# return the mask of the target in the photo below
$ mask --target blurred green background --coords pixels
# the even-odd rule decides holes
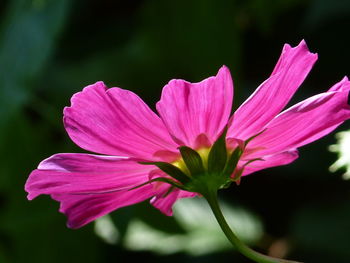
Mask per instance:
[[[145,262],[250,262],[239,255],[227,244],[204,204],[180,203],[173,218],[165,217],[146,203],[116,211],[96,225],[92,223],[78,230],[72,230],[65,227],[66,217],[58,212],[58,203],[45,196],[28,203],[23,187],[28,175],[41,160],[57,152],[82,152],[69,140],[62,123],[62,108],[69,104],[70,96],[87,85],[103,79],[109,87],[116,86],[131,90],[140,95],[153,109],[163,87],[171,78],[181,78],[194,82],[215,74],[222,64],[229,66],[235,82],[235,108],[271,73],[284,43],[295,45],[305,38],[311,51],[319,53],[319,59],[310,75],[295,96],[293,102],[324,91],[349,72],[350,53],[349,48],[350,0],[234,0],[230,1],[218,0],[136,0],[132,1],[106,0],[0,0],[0,155],[0,263],[35,262],[118,262],[138,260]],[[301,149],[300,158],[291,165],[266,170],[244,178],[240,186],[234,186],[220,193],[230,220],[244,240],[257,249],[270,254],[313,263],[331,262],[350,263],[350,182],[341,178],[342,171],[331,175],[327,169],[336,159],[336,155],[328,151],[328,146],[335,143],[334,133]],[[349,122],[337,130],[350,129]]]

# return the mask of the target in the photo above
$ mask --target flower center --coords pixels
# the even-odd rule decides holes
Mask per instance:
[[[202,161],[204,169],[207,169],[208,167],[208,158],[210,151],[211,148],[205,147],[203,147],[196,150],[196,151],[199,155]],[[191,176],[191,174],[183,158],[181,156],[181,158],[171,163],[171,164],[175,166],[184,172],[186,175]]]
[[[227,127],[211,147],[203,147],[196,150],[186,146],[179,147],[181,158],[170,163],[164,162],[146,162],[141,164],[155,165],[170,177],[157,177],[146,183],[155,182],[159,182],[166,183],[186,191],[199,193],[203,195],[209,192],[216,191],[222,188],[227,188],[233,182],[239,183],[244,167],[252,162],[260,159],[254,159],[248,161],[240,167],[236,167],[248,143],[262,132],[249,138],[248,140],[243,141],[236,139],[226,139]]]
[[[159,162],[147,163],[155,165],[161,170],[171,177],[167,178],[164,177],[152,179],[152,180],[170,184],[178,188],[191,192],[195,192],[203,194],[209,191],[214,191],[226,187],[235,180],[232,176],[235,170],[239,160],[244,150],[237,146],[234,150],[228,149],[226,143],[226,130],[214,143],[211,147],[202,147],[195,150],[186,146],[179,147],[181,158],[171,163]]]

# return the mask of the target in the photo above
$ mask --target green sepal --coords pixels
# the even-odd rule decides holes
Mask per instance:
[[[246,140],[244,142],[244,147],[246,147],[249,142],[261,134],[267,130],[265,129],[260,132],[252,136]]]
[[[225,127],[222,133],[219,138],[215,141],[209,153],[208,160],[208,173],[211,174],[219,174],[224,170],[227,159],[226,139],[227,127]]]
[[[174,186],[170,186],[172,187],[169,187],[168,191],[163,195],[163,198],[167,197],[175,188],[178,188]]]
[[[163,162],[140,162],[141,164],[150,165],[154,165],[167,174],[183,184],[189,183],[190,179],[182,170],[175,166],[169,163]]]
[[[189,147],[185,146],[184,146],[179,147],[179,148],[182,158],[191,174],[191,176],[203,175],[205,172],[202,159],[198,152],[197,152]]]
[[[227,179],[227,181],[219,188],[222,189],[226,189],[230,187],[233,181],[232,178],[231,178]]]
[[[134,190],[141,187],[154,182],[162,182],[167,183],[173,186],[174,187],[179,188],[183,190],[185,190],[183,186],[179,184],[168,178],[160,177],[159,177],[150,180],[142,184],[136,186],[130,189],[127,191]],[[167,191],[166,195],[169,194]]]
[[[229,158],[226,164],[225,168],[223,172],[224,175],[229,176],[233,173],[243,152],[241,148],[237,147],[232,153]]]
[[[258,161],[266,161],[264,159],[260,158],[254,158],[256,159],[252,159],[246,162],[243,166],[244,167],[253,162]]]
[[[240,179],[241,177],[245,167],[249,164],[256,161],[264,161],[264,160],[260,158],[256,158],[251,160],[250,160],[245,163],[242,167],[242,168],[238,170],[232,179],[232,181],[235,181],[238,185],[240,181]]]
[[[240,179],[244,170],[244,168],[242,168],[238,170],[237,169],[236,173],[235,173],[233,178],[231,178],[232,181],[237,182],[238,182],[239,185]]]

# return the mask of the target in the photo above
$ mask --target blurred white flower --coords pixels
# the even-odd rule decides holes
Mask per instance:
[[[338,160],[328,168],[331,172],[335,172],[337,170],[341,168],[345,168],[346,172],[343,174],[343,178],[346,179],[350,179],[350,131],[344,131],[336,134],[337,142],[337,144],[331,145],[329,147],[330,152],[334,152],[338,153]]]
[[[185,233],[172,234],[164,232],[149,225],[139,219],[132,219],[128,226],[125,237],[122,240],[119,235],[119,231],[109,215],[100,218],[95,221],[95,233],[103,240],[109,244],[116,244],[121,241],[123,246],[130,250],[137,251],[151,251],[159,254],[163,254],[167,255],[182,252],[192,255],[203,255],[225,250],[231,250],[232,246],[221,231],[209,207],[203,198],[180,199],[174,206],[174,217],[179,224],[185,231]],[[223,211],[228,221],[236,231],[237,236],[245,242],[249,244],[255,244],[263,236],[263,227],[259,218],[252,213],[242,208],[222,203]]]
[[[145,250],[152,251],[159,254],[170,254],[184,252],[196,256],[208,254],[220,251],[232,249],[232,246],[222,233],[206,202],[201,198],[193,198],[189,199],[183,199],[177,202],[174,207],[174,217],[182,227],[186,230],[186,234],[169,234],[153,228],[140,220],[133,220],[129,225],[124,242],[124,246],[130,250],[140,251]],[[233,227],[236,231],[238,237],[248,243],[255,243],[263,236],[263,228],[259,219],[254,215],[246,210],[223,203],[222,207],[227,220]]]
[[[96,235],[103,239],[106,243],[111,244],[115,244],[118,242],[119,238],[119,232],[109,215],[106,215],[97,219],[95,222],[95,228],[94,228]]]

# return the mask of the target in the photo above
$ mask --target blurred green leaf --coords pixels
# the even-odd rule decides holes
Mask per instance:
[[[57,39],[66,20],[71,1],[65,0],[51,0],[41,1],[13,0],[8,9],[8,14],[4,22],[3,29],[1,33],[0,52],[0,103],[2,106],[0,113],[0,129],[7,125],[13,116],[30,97],[30,90],[32,90],[37,79],[41,73],[56,44]]]

